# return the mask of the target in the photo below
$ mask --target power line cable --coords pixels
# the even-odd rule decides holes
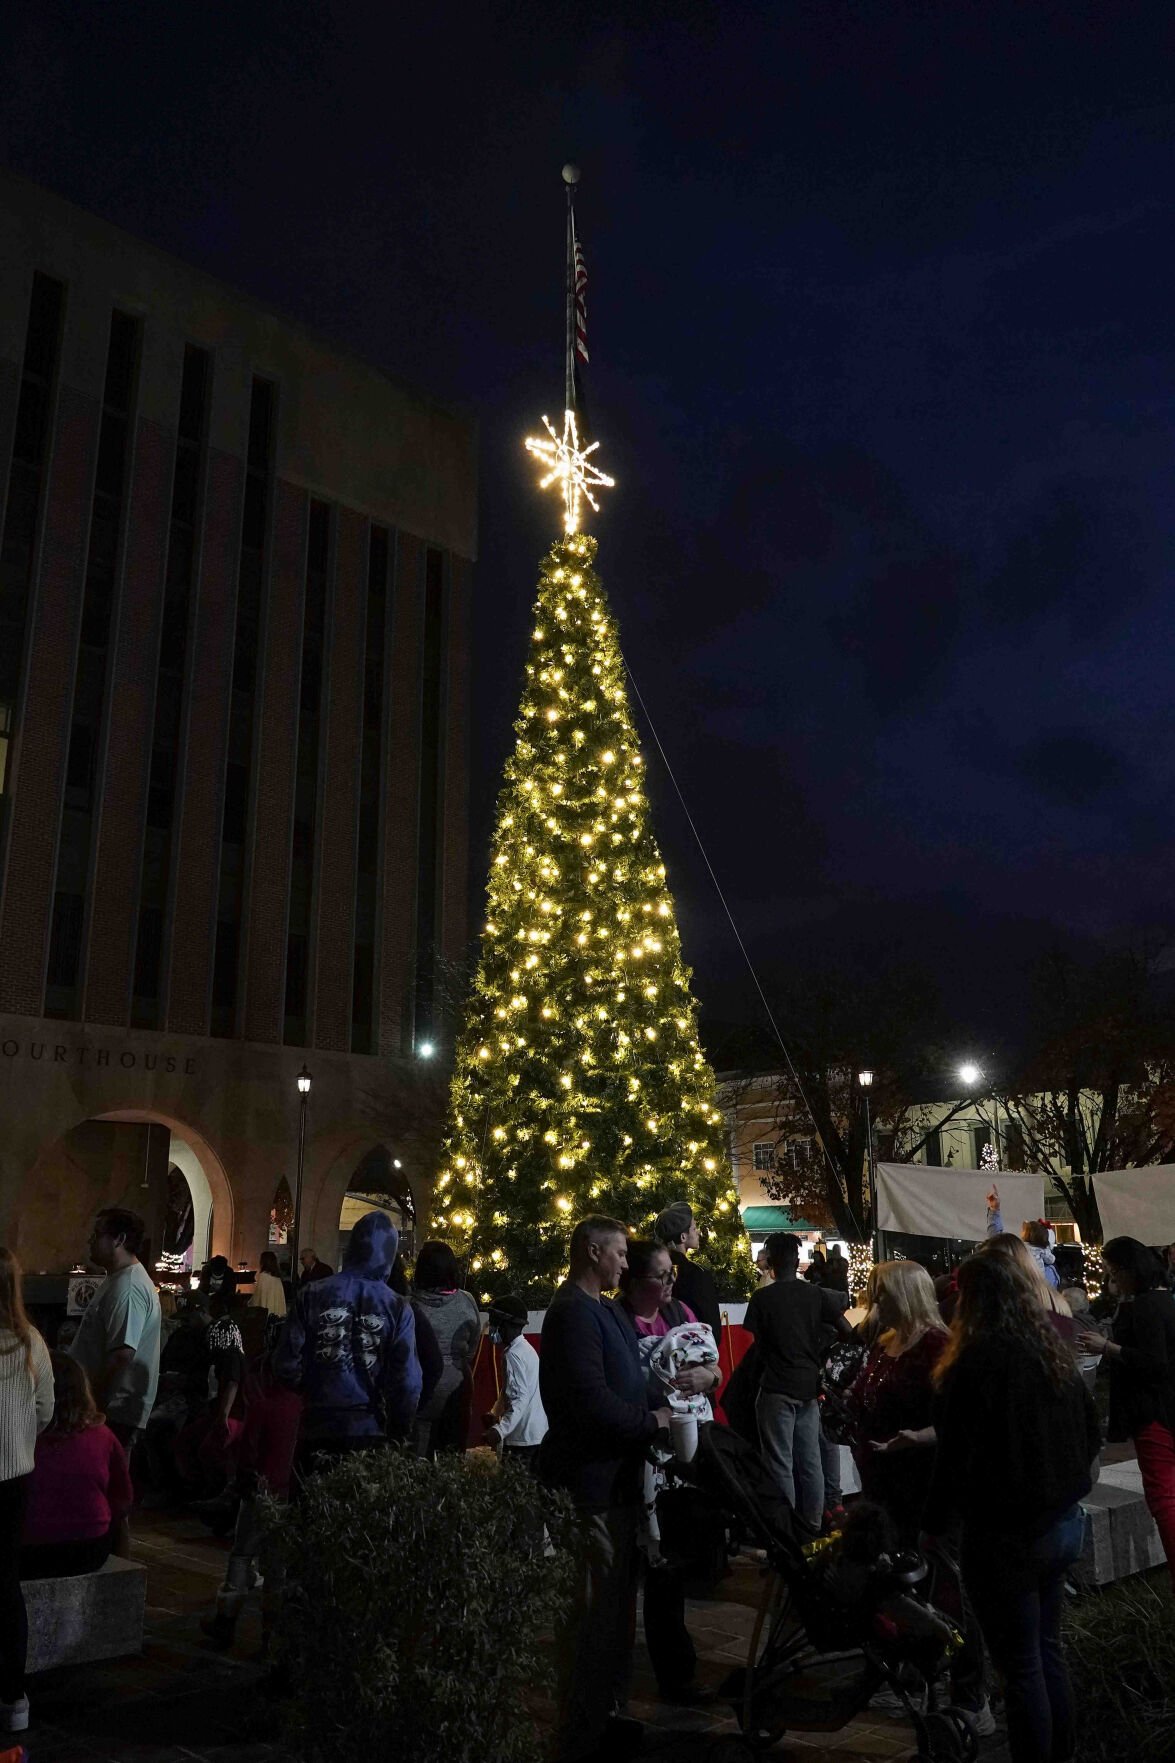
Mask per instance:
[[[808,1114],[817,1139],[829,1168],[839,1187],[843,1185],[825,1141],[804,1087],[778,1025],[696,824],[630,665],[621,652],[629,681],[687,821],[754,985],[797,1092]]]

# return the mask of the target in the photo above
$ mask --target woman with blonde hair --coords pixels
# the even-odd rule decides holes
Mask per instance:
[[[895,1260],[878,1263],[871,1272],[867,1289],[868,1316],[861,1332],[873,1342],[847,1398],[854,1435],[854,1453],[864,1495],[887,1509],[905,1542],[915,1541],[932,1470],[934,1437],[932,1371],[948,1340],[929,1273],[917,1262]]]
[[[0,1732],[21,1732],[28,1728],[29,1710],[25,1687],[27,1621],[20,1581],[19,1556],[24,1511],[34,1463],[37,1436],[47,1427],[53,1415],[54,1383],[49,1354],[41,1335],[31,1326],[23,1305],[21,1268],[10,1250],[0,1247]]]

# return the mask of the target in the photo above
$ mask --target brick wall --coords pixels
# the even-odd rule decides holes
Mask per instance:
[[[160,623],[175,442],[156,422],[139,419],[128,515],[126,560],[109,693],[108,735],[96,839],[82,1018],[100,1023],[126,1024],[129,1013],[136,934],[139,880],[152,740]]]
[[[203,537],[193,630],[193,655],[189,672],[186,749],[183,757],[171,875],[170,975],[166,985],[166,1026],[175,1032],[206,1033],[218,892],[224,774],[226,761],[235,625],[236,585],[239,554],[243,464],[237,457],[212,449],[208,461],[204,504]]]
[[[0,359],[0,485],[7,485],[11,459],[11,450],[14,437],[22,371],[20,362],[8,359]]]
[[[258,754],[251,796],[251,858],[246,890],[247,935],[245,955],[244,1039],[274,1043],[282,1040],[292,813],[298,721],[298,702],[309,498],[306,492],[278,479],[274,502],[271,586],[263,642],[263,673],[257,710]]]
[[[13,771],[14,800],[3,899],[0,905],[0,1010],[39,1016],[42,1010],[44,971],[54,895],[57,842],[68,744],[78,625],[88,537],[90,501],[100,413],[99,400],[64,386],[60,391],[54,453],[50,469],[32,641],[28,662],[24,711]]]
[[[468,924],[468,821],[469,773],[470,605],[472,566],[466,559],[451,557],[446,693],[445,698],[443,799],[441,817],[441,913],[438,942],[442,957],[448,961],[459,961],[465,953]]]
[[[401,533],[397,539],[389,671],[389,717],[384,799],[383,874],[380,929],[377,1051],[386,1056],[400,1054],[408,1025],[415,922],[416,892],[423,547],[418,539]]]
[[[367,581],[368,522],[355,512],[339,510],[331,630],[328,697],[324,711],[325,755],[322,767],[323,799],[319,822],[318,871],[315,904],[315,1012],[312,1038],[314,1046],[345,1051],[350,1049],[358,805],[363,697],[363,654]]]

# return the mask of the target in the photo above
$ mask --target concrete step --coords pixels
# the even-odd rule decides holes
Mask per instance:
[[[1072,1576],[1079,1585],[1102,1585],[1163,1564],[1165,1556],[1155,1523],[1146,1506],[1142,1490],[1141,1471],[1135,1458],[1104,1466],[1099,1480],[1082,1503],[1088,1517],[1084,1553]]]
[[[58,1666],[119,1657],[142,1652],[146,1601],[147,1571],[141,1563],[111,1556],[100,1570],[86,1575],[23,1581],[29,1636],[27,1669],[31,1674]]]

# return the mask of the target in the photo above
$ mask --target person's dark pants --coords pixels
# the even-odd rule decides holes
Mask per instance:
[[[820,1453],[824,1482],[824,1510],[834,1510],[842,1504],[843,1494],[841,1483],[841,1458],[839,1445],[828,1438],[821,1422],[820,1437]]]
[[[99,1538],[25,1546],[20,1550],[19,1569],[21,1580],[28,1580],[76,1576],[98,1571],[105,1563],[111,1553],[111,1539],[108,1533]]]
[[[693,1682],[697,1662],[696,1651],[685,1620],[685,1576],[682,1564],[670,1557],[660,1556],[645,1561],[643,1609],[644,1634],[652,1666],[660,1689],[670,1694],[679,1693],[689,1688]]]
[[[503,1453],[504,1459],[518,1465],[532,1475],[536,1474],[539,1449],[539,1445],[523,1446],[513,1446],[508,1443],[503,1446]]]
[[[1004,1679],[1009,1749],[1012,1763],[1068,1763],[1076,1751],[1072,1699],[1060,1632],[1066,1572],[1081,1555],[1086,1521],[1079,1507],[1072,1508],[1039,1537],[966,1531],[963,1538],[962,1575],[993,1661]]]
[[[0,1702],[11,1704],[20,1700],[25,1690],[25,1666],[27,1651],[27,1618],[20,1580],[20,1540],[26,1502],[31,1476],[27,1475],[0,1481]]]
[[[582,1550],[572,1606],[559,1628],[559,1708],[555,1754],[558,1763],[576,1763],[594,1756],[605,1738],[609,1718],[626,1703],[631,1670],[637,1563],[637,1507],[582,1509]]]
[[[129,1459],[137,1443],[142,1437],[145,1427],[131,1425],[115,1420],[106,1420],[108,1428],[123,1446]]]

